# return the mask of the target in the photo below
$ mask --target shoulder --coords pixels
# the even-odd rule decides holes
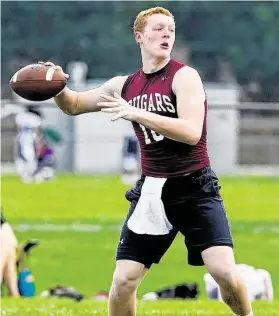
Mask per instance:
[[[129,76],[127,75],[125,76],[118,76],[114,77],[107,81],[102,85],[102,87],[108,94],[112,94],[115,92],[117,92],[119,94],[120,94],[122,90],[125,83]]]
[[[179,69],[175,74],[174,79],[178,78],[181,79],[186,79],[200,78],[200,76],[197,70],[189,66],[185,65]]]
[[[202,83],[201,78],[197,70],[189,66],[185,65],[179,69],[175,74],[173,79],[172,86],[174,93],[181,87],[185,88],[188,86],[193,87],[196,85],[201,85]]]
[[[136,78],[140,77],[142,74],[142,70],[141,68],[131,74],[127,76],[126,82],[127,81],[132,81]]]
[[[125,92],[127,89],[129,87],[136,81],[141,78],[142,78],[142,71],[143,70],[139,69],[137,71],[133,73],[126,77],[126,79],[123,86],[122,85],[121,96],[124,92],[125,95]]]

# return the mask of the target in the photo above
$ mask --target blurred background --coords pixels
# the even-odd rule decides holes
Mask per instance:
[[[16,133],[16,127],[13,123],[13,111],[15,106],[22,108],[27,103],[13,94],[8,81],[19,68],[39,60],[50,60],[62,66],[72,76],[68,86],[78,90],[93,88],[113,76],[132,73],[141,66],[140,54],[133,37],[133,21],[139,11],[152,6],[161,5],[172,11],[176,18],[177,36],[173,57],[194,67],[199,71],[205,84],[209,101],[209,146],[213,164],[218,172],[231,173],[242,167],[258,165],[275,168],[279,161],[279,113],[278,108],[279,92],[278,27],[279,4],[275,2],[228,2],[194,1],[184,2],[166,1],[162,2],[96,1],[71,1],[68,6],[62,1],[2,2],[2,53],[1,88],[2,106],[5,110],[5,115],[2,114],[2,163],[9,166],[13,159],[12,141]],[[121,162],[122,138],[133,133],[130,125],[123,122],[112,124],[101,114],[85,115],[74,118],[68,117],[61,113],[51,101],[39,105],[47,124],[56,125],[64,139],[57,152],[59,170],[82,172],[116,173],[120,171]],[[225,143],[227,150],[220,155],[220,149]],[[113,151],[115,155],[102,155],[106,151]]]
[[[139,174],[137,142],[129,122],[121,121],[112,124],[102,112],[72,117],[63,114],[51,100],[39,103],[28,102],[15,95],[10,88],[9,81],[13,74],[22,67],[40,60],[49,60],[62,66],[65,72],[70,73],[69,87],[81,91],[96,87],[113,76],[130,74],[141,67],[140,52],[134,40],[132,27],[136,15],[142,10],[154,6],[163,6],[174,14],[176,21],[176,43],[172,57],[197,69],[203,79],[209,101],[208,136],[208,146],[213,167],[222,180],[224,197],[235,238],[239,242],[236,253],[240,261],[271,271],[275,284],[275,294],[279,296],[278,253],[279,186],[279,34],[278,30],[279,2],[255,1],[228,2],[196,1],[130,1],[1,1],[1,35],[2,43],[1,66],[1,140],[2,202],[4,213],[13,225],[19,239],[38,238],[43,242],[32,259],[39,291],[55,283],[71,284],[88,294],[101,289],[108,289],[114,262],[114,254],[119,232],[119,226],[124,218],[128,205],[124,199],[124,192],[135,179],[124,176]],[[23,184],[15,174],[17,137],[21,127],[16,118],[25,111],[39,116],[44,130],[42,136],[46,145],[54,151],[55,161],[53,169],[57,176],[46,174],[42,182],[51,178],[50,182],[39,184]],[[194,273],[187,267],[182,242],[178,242],[165,260],[163,268],[158,267],[143,286],[142,292],[184,280],[197,281],[202,284],[202,269]],[[174,273],[184,264],[186,273],[182,276]],[[168,269],[170,276],[163,279],[164,269]],[[97,276],[93,272],[102,269],[102,274]],[[79,273],[72,274],[73,269],[78,269]]]

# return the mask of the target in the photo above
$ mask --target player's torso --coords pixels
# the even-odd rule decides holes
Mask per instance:
[[[164,177],[173,176],[193,171],[208,165],[208,160],[205,164],[205,159],[201,161],[196,157],[201,150],[201,148],[172,140],[149,129],[133,121],[133,126],[140,145],[141,159],[141,166],[143,174],[147,176],[160,177]],[[167,66],[157,72],[150,74],[146,74],[139,70],[128,78],[124,85],[122,92],[122,97],[132,106],[160,115],[174,118],[178,118],[176,97],[172,90],[172,83],[175,73],[185,65],[171,60]]]

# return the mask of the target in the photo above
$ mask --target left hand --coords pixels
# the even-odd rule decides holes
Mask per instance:
[[[114,93],[114,97],[104,94],[99,95],[106,101],[96,103],[98,106],[102,107],[101,111],[104,112],[108,113],[112,113],[116,114],[111,118],[111,121],[115,121],[121,118],[131,121],[136,121],[138,112],[140,110],[128,104],[128,102],[123,99],[120,95],[115,92]]]

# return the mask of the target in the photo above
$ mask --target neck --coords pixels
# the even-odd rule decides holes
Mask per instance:
[[[142,63],[143,67],[142,68],[144,73],[152,73],[157,71],[161,69],[165,66],[167,65],[170,60],[170,57],[157,59],[151,58],[143,58],[142,56]]]

